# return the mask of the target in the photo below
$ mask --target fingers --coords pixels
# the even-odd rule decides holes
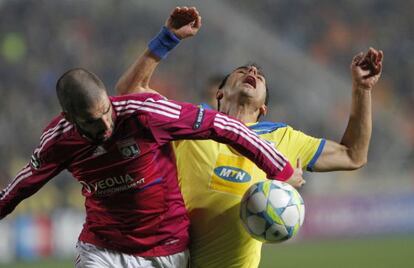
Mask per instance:
[[[384,51],[380,50],[379,51],[378,60],[377,58],[378,62],[376,63],[380,64],[378,63],[382,63],[383,57],[383,52]]]
[[[362,78],[365,79],[381,74],[382,68],[383,53],[381,50],[377,50],[371,47],[366,51],[368,52],[364,54],[361,52],[354,57],[352,61],[351,67],[353,68],[358,67],[363,71],[365,71],[361,73],[363,74]]]
[[[382,72],[383,53],[382,49],[381,51],[380,49],[378,52],[377,50],[376,56],[373,60],[374,66],[376,67],[375,70],[377,74]]]
[[[382,61],[383,53],[371,47],[370,48],[366,56],[367,60],[367,69],[369,70],[369,74],[368,74],[363,78],[368,78],[380,74],[382,70]]]
[[[201,18],[198,11],[195,7],[190,7],[184,6],[182,7],[176,7],[172,12],[170,16],[174,28],[179,28],[183,26],[191,24],[191,26],[198,28],[201,26]]]
[[[298,174],[302,175],[303,173],[301,160],[299,157],[297,160],[296,167],[298,170]]]
[[[361,62],[364,57],[364,53],[362,52],[359,53],[355,56],[353,57],[351,65],[353,66],[357,66],[360,65]]]
[[[296,185],[294,185],[295,188],[299,188],[303,186],[305,183],[306,185],[306,181],[302,178],[301,178],[297,180]]]
[[[198,28],[200,28],[202,24],[202,17],[198,15],[194,23],[193,27]]]
[[[301,160],[299,157],[297,160],[296,167],[302,169]]]
[[[296,176],[296,185],[298,188],[305,184],[306,182],[303,178],[303,173],[301,160],[299,157],[296,162],[296,172],[295,170]]]
[[[189,8],[188,12],[192,14],[190,15],[194,18],[195,18],[193,22],[192,26],[196,28],[200,28],[201,26],[201,17],[198,11],[195,7],[190,7],[192,8]]]

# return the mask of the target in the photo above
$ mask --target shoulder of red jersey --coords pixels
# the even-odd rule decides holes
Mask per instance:
[[[34,150],[33,156],[39,157],[49,151],[50,148],[57,144],[62,140],[75,129],[74,125],[68,121],[61,115],[54,117],[48,125],[44,130],[40,138],[39,146]]]
[[[130,100],[145,101],[146,99],[163,100],[167,100],[167,98],[159,94],[153,93],[134,93],[130,94],[117,96],[112,96],[110,97],[111,101],[123,101]]]
[[[121,116],[129,114],[135,114],[140,112],[145,113],[152,113],[161,116],[168,117],[174,119],[179,119],[182,107],[181,105],[173,101],[171,101],[159,94],[151,93],[139,93],[137,94],[133,94],[118,96],[110,97],[114,108],[116,112],[117,116]]]

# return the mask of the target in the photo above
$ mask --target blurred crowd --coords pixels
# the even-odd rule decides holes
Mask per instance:
[[[115,0],[91,1],[46,1],[11,1],[1,0],[0,8],[0,188],[4,188],[17,172],[28,160],[33,149],[37,146],[42,130],[51,118],[60,112],[55,94],[55,82],[64,71],[75,66],[82,66],[98,74],[104,81],[110,93],[115,94],[113,89],[118,77],[146,45],[147,41],[158,31],[170,11],[161,1],[154,1],[152,10],[142,1],[119,1]],[[385,66],[382,79],[374,93],[374,131],[370,154],[370,163],[360,177],[369,174],[392,174],[405,178],[404,183],[414,189],[414,93],[414,52],[414,18],[410,13],[414,8],[414,1],[396,1],[378,0],[362,1],[350,0],[330,1],[326,0],[310,1],[306,0],[290,1],[240,1],[226,0],[225,4],[244,14],[248,18],[268,29],[285,42],[311,58],[314,62],[349,81],[349,63],[354,54],[371,46],[381,49],[385,52]],[[214,85],[216,79],[231,70],[231,63],[213,67],[212,58],[225,61],[226,50],[216,42],[218,29],[208,28],[208,21],[216,18],[202,17],[206,22],[198,40],[176,51],[155,75],[153,85],[171,98],[194,102],[207,101],[209,81]],[[338,131],[338,123],[346,125],[349,109],[349,101],[334,104],[335,110],[328,111],[330,120],[322,122],[316,117],[300,126],[306,126],[305,132],[330,138],[343,132],[343,126]],[[78,207],[82,206],[79,189],[68,174],[64,173],[47,188],[50,198],[44,201],[44,208],[50,203]],[[300,100],[289,107],[279,119],[275,113],[265,119],[276,121],[297,116],[296,109],[304,100]],[[265,70],[265,73],[272,73],[270,88],[278,90],[278,70]],[[271,107],[280,104],[285,98],[275,92],[276,98],[271,99]],[[38,202],[42,197],[36,197],[29,204]],[[229,41],[226,49],[234,49]],[[255,49],[260,50],[260,41]],[[256,59],[246,58],[242,62]]]
[[[279,37],[289,42],[311,56],[314,61],[342,75],[349,73],[348,68],[352,56],[359,51],[366,51],[370,46],[383,50],[385,55],[383,75],[379,84],[374,90],[374,127],[370,158],[373,162],[380,161],[384,168],[391,164],[393,168],[403,171],[407,169],[412,173],[414,161],[414,121],[412,117],[414,113],[414,60],[412,56],[414,51],[414,19],[411,13],[414,7],[414,2],[399,0],[394,1],[382,0],[369,0],[365,1],[347,0],[331,1],[327,0],[309,1],[305,0],[291,1],[243,1],[239,2],[228,0],[229,4],[259,21],[265,27],[271,27],[278,33]],[[341,113],[346,116],[348,111],[343,112],[339,104],[333,114]],[[332,120],[328,129],[337,129],[336,121]],[[259,14],[268,14],[263,17]],[[348,109],[348,105],[343,108]]]

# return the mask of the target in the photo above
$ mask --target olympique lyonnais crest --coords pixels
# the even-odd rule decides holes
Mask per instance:
[[[128,159],[133,158],[139,155],[140,154],[140,150],[137,144],[133,138],[125,140],[118,142],[117,141],[117,146],[124,159]]]

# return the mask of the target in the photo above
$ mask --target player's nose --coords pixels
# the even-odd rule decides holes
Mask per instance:
[[[109,116],[104,116],[102,119],[101,123],[105,130],[107,130],[111,129],[112,125],[112,118]]]
[[[258,71],[256,66],[249,66],[248,71],[249,74],[256,76],[258,72]]]

